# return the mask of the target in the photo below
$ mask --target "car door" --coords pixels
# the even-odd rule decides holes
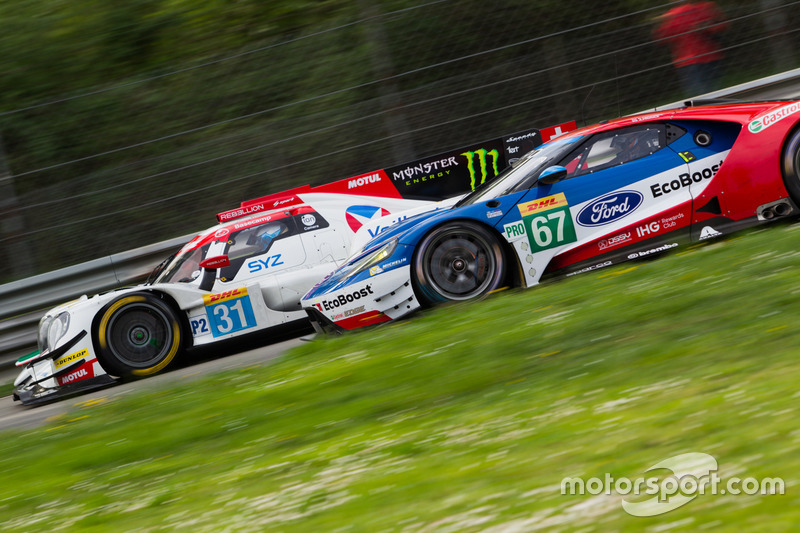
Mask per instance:
[[[681,133],[665,124],[641,124],[597,134],[583,141],[557,164],[566,170],[566,175],[555,183],[545,184],[541,178],[534,182],[517,206],[519,212],[509,211],[502,221],[506,237],[514,244],[529,285],[537,283],[542,275],[560,271],[571,273],[599,268],[663,246],[660,242],[669,242],[688,237],[691,208],[691,197],[688,188],[679,188],[671,195],[654,195],[652,187],[663,182],[669,183],[688,170],[686,161],[667,146]],[[675,215],[686,221],[685,225],[666,226]],[[504,226],[510,223],[517,223],[517,232]]]

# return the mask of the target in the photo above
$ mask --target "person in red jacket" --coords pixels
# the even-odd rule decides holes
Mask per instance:
[[[696,96],[716,89],[720,75],[723,52],[716,40],[719,34],[727,28],[724,16],[717,6],[711,1],[695,1],[687,0],[658,17],[654,34],[656,39],[670,46],[673,64],[679,73],[684,90],[691,96]]]

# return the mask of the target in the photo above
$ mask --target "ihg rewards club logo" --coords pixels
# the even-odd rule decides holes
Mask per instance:
[[[607,472],[604,478],[593,477],[588,479],[567,477],[561,481],[561,495],[611,495],[616,494],[622,496],[621,504],[624,511],[631,515],[639,517],[649,517],[663,514],[682,507],[701,495],[725,495],[734,496],[779,495],[785,494],[785,481],[780,478],[768,478],[758,479],[751,477],[733,477],[723,480],[718,474],[718,464],[713,456],[703,453],[692,452],[674,456],[656,463],[646,470],[650,477],[628,478],[615,478]]]

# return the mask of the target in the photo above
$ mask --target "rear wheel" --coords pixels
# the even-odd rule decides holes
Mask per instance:
[[[794,202],[800,204],[800,129],[796,129],[793,133],[784,148],[781,161],[784,183],[791,197]]]
[[[172,308],[156,296],[148,293],[135,293],[124,296],[113,302],[104,309],[96,328],[96,338],[98,349],[98,357],[102,365],[110,374],[122,377],[138,377],[154,374],[166,368],[181,350],[183,345],[183,338],[178,317]]]
[[[424,303],[433,304],[449,301],[458,301],[480,297],[500,287],[503,280],[504,265],[502,248],[490,231],[479,225],[467,221],[448,224],[435,229],[420,242],[415,256],[413,271],[415,286]]]

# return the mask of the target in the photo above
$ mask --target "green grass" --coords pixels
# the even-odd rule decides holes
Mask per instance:
[[[644,263],[630,263],[525,291],[507,291],[481,302],[444,307],[390,326],[302,345],[274,365],[227,372],[184,385],[83,406],[38,430],[3,433],[0,448],[0,530],[49,531],[268,531],[668,531],[786,531],[799,522],[800,432],[797,424],[798,382],[800,225],[760,231]],[[787,494],[760,496],[702,495],[675,511],[649,518],[631,517],[622,510],[620,495],[561,495],[563,477],[643,477],[656,462],[687,452],[704,452],[717,458],[720,477],[783,477]]]

